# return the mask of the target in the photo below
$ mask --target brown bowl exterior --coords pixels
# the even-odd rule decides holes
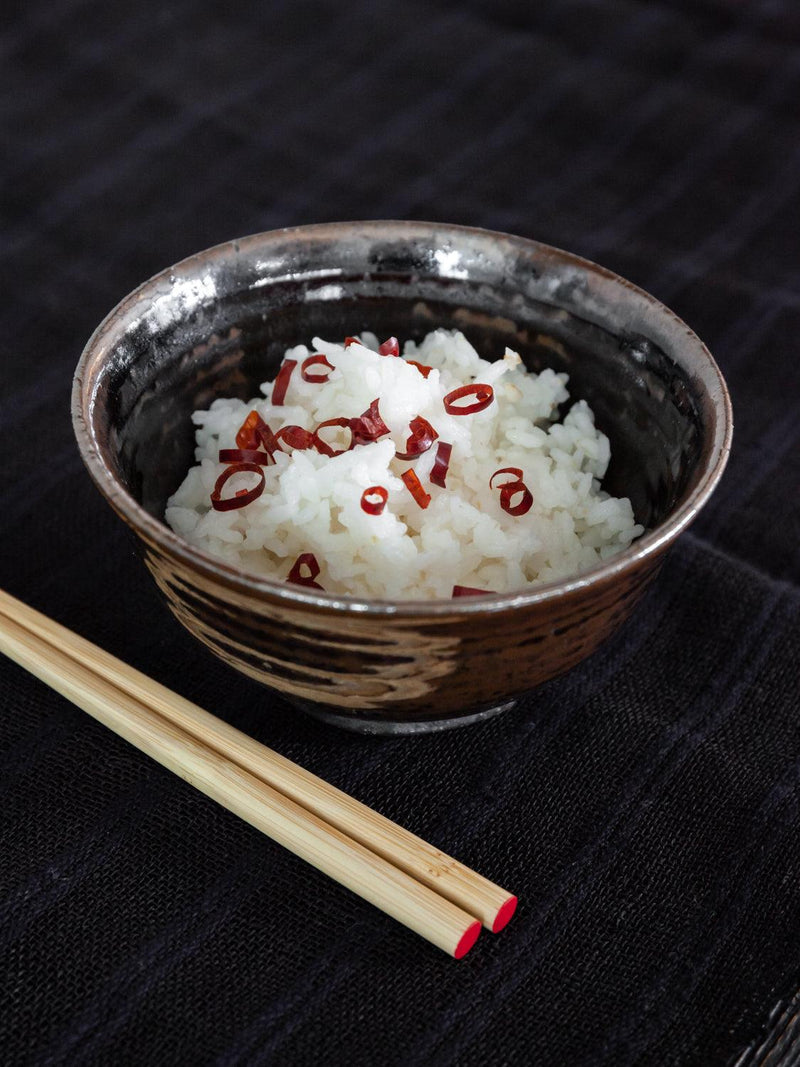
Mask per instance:
[[[334,723],[371,733],[416,732],[475,721],[509,706],[517,696],[571,668],[605,641],[631,613],[671,544],[708,498],[724,468],[733,427],[725,384],[706,349],[688,328],[653,298],[601,268],[563,252],[507,235],[433,224],[384,222],[322,225],[256,236],[199,254],[145,284],[112,312],[87,345],[74,379],[73,418],[82,456],[99,489],[136,535],[146,563],[175,616],[195,636],[230,665],[288,697],[296,705]],[[623,362],[618,393],[631,392],[622,416],[614,415],[614,398],[599,396],[608,430],[638,433],[653,472],[641,491],[636,516],[653,528],[623,554],[573,579],[511,594],[428,602],[381,602],[329,595],[244,573],[184,543],[161,520],[165,487],[148,487],[134,457],[151,454],[183,471],[189,465],[169,452],[179,429],[170,429],[151,451],[151,440],[165,423],[185,421],[161,383],[202,380],[205,401],[236,386],[247,396],[240,328],[215,321],[214,294],[239,284],[249,292],[263,284],[253,266],[283,281],[290,258],[292,278],[308,276],[314,286],[343,274],[334,264],[344,261],[359,285],[377,285],[391,312],[402,298],[386,294],[378,266],[388,257],[387,277],[405,287],[404,306],[409,305],[408,287],[428,284],[421,248],[457,250],[482,284],[452,297],[453,319],[506,336],[525,353],[533,335],[554,353],[565,352],[569,371],[580,375],[582,365],[558,339],[563,320],[570,316],[594,331],[607,322],[623,322],[619,355],[612,349],[608,368]],[[140,324],[155,307],[152,337],[167,319],[196,308],[171,298],[180,286],[200,293],[201,324],[177,355],[173,336],[149,357]],[[512,279],[532,270],[537,289],[525,291],[530,307],[540,301],[549,322],[548,338],[531,331]],[[687,413],[671,452],[644,424]],[[283,316],[302,308],[309,291],[301,286],[282,308]],[[510,287],[508,318],[497,316],[499,284]],[[628,470],[636,464],[637,438],[630,436]],[[381,306],[375,299],[360,328],[367,328]],[[140,414],[164,395],[154,418]],[[196,390],[184,406],[201,406]],[[285,337],[277,339],[275,366]],[[138,418],[137,437],[127,429]]]
[[[148,543],[144,560],[175,615],[193,635],[233,667],[287,696],[304,709],[332,723],[370,732],[405,732],[476,721],[511,705],[514,697],[569,669],[595,650],[628,617],[660,565],[661,555],[641,560],[621,574],[575,588],[553,600],[536,601],[524,606],[499,602],[492,611],[477,603],[474,611],[452,610],[425,617],[402,609],[377,619],[372,614],[344,613],[317,602],[303,604],[267,599],[259,591],[228,585],[221,576],[203,575]]]

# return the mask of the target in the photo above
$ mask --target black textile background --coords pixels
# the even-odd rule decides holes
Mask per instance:
[[[247,5],[170,0],[161,4],[31,0],[2,26],[3,187],[0,400],[1,586],[318,773],[519,893],[520,912],[501,937],[484,936],[464,962],[452,961],[206,800],[4,659],[0,665],[0,1054],[3,1064],[460,1064],[797,1064],[797,990],[800,983],[800,357],[800,7],[791,0],[542,0],[277,2]],[[352,218],[426,218],[501,228],[576,251],[619,271],[675,308],[711,347],[730,383],[737,427],[731,464],[709,507],[676,548],[638,613],[603,652],[487,725],[425,738],[385,741],[346,735],[312,723],[202,650],[166,612],[120,524],[89,483],[73,442],[69,417],[70,374],[93,327],[133,286],[172,262],[227,238],[290,224]]]

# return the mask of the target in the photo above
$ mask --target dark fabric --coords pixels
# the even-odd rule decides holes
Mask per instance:
[[[796,992],[800,983],[800,412],[800,254],[800,10],[793,0],[543,0],[321,2],[110,4],[92,0],[31,0],[2,28],[3,203],[0,398],[2,586],[520,893],[521,908],[509,929],[456,963],[318,874],[151,762],[6,660],[0,663],[0,1054],[3,1064],[460,1064],[714,1064],[797,1063]],[[124,293],[167,264],[227,238],[293,223],[367,217],[440,219],[510,230],[586,254],[654,292],[688,321],[711,347],[731,385],[737,427],[730,466],[711,504],[674,550],[638,613],[609,645],[573,672],[527,697],[512,713],[476,728],[411,740],[362,739],[315,724],[209,655],[168,615],[119,522],[92,487],[75,450],[69,419],[70,374],[92,329]]]

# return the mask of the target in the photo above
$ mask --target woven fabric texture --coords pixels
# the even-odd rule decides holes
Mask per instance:
[[[6,660],[0,662],[0,1060],[7,1065],[501,1065],[711,1065],[800,1063],[796,992],[800,986],[800,54],[800,8],[791,0],[481,0],[213,3],[196,0],[111,4],[93,0],[31,0],[3,18],[0,400],[1,586],[518,892],[522,905],[508,930],[455,963],[195,792]],[[232,237],[298,223],[358,218],[427,218],[503,229],[575,251],[614,269],[671,305],[710,346],[731,387],[737,429],[728,471],[704,514],[676,546],[636,615],[600,653],[488,724],[434,736],[390,741],[351,736],[313,723],[206,652],[167,613],[121,525],[93,488],[76,452],[69,417],[71,375],[85,340],[111,307],[142,280],[182,257]]]

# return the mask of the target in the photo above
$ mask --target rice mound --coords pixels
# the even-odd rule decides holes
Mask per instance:
[[[450,598],[456,584],[501,593],[575,575],[626,548],[644,529],[635,523],[629,499],[613,498],[599,487],[610,460],[609,439],[595,427],[592,409],[579,399],[558,422],[558,406],[568,400],[567,375],[549,370],[528,373],[518,355],[507,348],[502,361],[485,362],[460,332],[436,330],[418,344],[406,342],[402,355],[434,368],[426,378],[407,360],[377,354],[378,339],[367,333],[348,347],[314,337],[311,351],[303,344],[288,350],[285,358],[299,361],[282,405],[272,405],[273,382],[261,384],[262,398],[215,400],[207,411],[195,411],[196,463],[168,502],[165,519],[175,532],[197,547],[246,571],[285,580],[299,554],[312,552],[322,568],[316,581],[331,593],[387,599]],[[223,512],[212,510],[209,496],[225,466],[217,460],[220,448],[234,448],[236,434],[249,412],[255,409],[274,431],[290,423],[311,430],[328,418],[361,416],[376,397],[390,435],[330,458],[312,450],[275,453],[275,463],[263,468],[266,482],[262,495],[244,508]],[[395,451],[404,452],[411,418],[425,417],[452,449],[445,489],[428,482],[439,442],[412,462],[395,459]],[[535,502],[526,515],[512,516],[501,508],[499,489],[489,490],[490,476],[503,467],[519,467]],[[492,385],[495,399],[486,409],[469,415],[447,414],[442,399],[450,390],[475,381]],[[334,368],[325,384],[303,382],[298,365],[312,353],[323,353]],[[382,514],[369,515],[360,507],[363,491],[378,484],[389,492]],[[431,499],[426,510],[419,506],[399,476],[411,466]],[[239,473],[230,478],[225,495],[253,486],[253,474]]]

